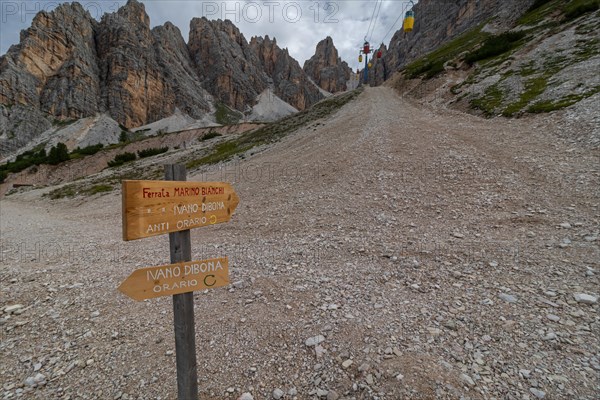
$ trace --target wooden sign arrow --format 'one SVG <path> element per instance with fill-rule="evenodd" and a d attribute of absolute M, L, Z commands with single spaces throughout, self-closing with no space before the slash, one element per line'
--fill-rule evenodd
<path fill-rule="evenodd" d="M 228 267 L 228 257 L 197 261 L 191 261 L 154 267 L 143 268 L 135 270 L 118 288 L 121 292 L 135 300 L 139 301 L 164 296 L 185 293 L 205 289 L 221 287 L 229 284 Z"/>
<path fill-rule="evenodd" d="M 221 182 L 160 181 L 124 180 L 122 184 L 123 239 L 126 241 L 211 225 L 229 221 L 240 200 L 229 183 Z"/>

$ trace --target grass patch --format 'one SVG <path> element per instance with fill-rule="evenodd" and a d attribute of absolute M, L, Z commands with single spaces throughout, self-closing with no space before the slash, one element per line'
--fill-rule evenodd
<path fill-rule="evenodd" d="M 544 75 L 540 77 L 537 77 L 530 80 L 526 83 L 525 90 L 521 95 L 518 101 L 507 106 L 501 114 L 506 117 L 511 117 L 522 110 L 526 106 L 534 99 L 538 96 L 542 94 L 545 90 L 547 86 L 547 79 Z"/>
<path fill-rule="evenodd" d="M 216 110 L 215 114 L 216 122 L 222 125 L 228 125 L 237 124 L 243 116 L 239 111 L 232 109 L 226 105 L 222 103 L 218 103 L 216 106 Z"/>
<path fill-rule="evenodd" d="M 537 25 L 549 16 L 553 11 L 560 10 L 560 6 L 565 0 L 557 0 L 545 1 L 541 0 L 534 3 L 525 14 L 520 17 L 517 21 L 517 25 L 523 25 L 532 26 Z"/>
<path fill-rule="evenodd" d="M 311 122 L 329 115 L 357 97 L 362 92 L 362 88 L 353 91 L 325 99 L 314 105 L 308 109 L 284 118 L 276 122 L 264 126 L 256 130 L 246 133 L 237 139 L 221 143 L 214 147 L 209 154 L 199 159 L 189 161 L 185 166 L 190 170 L 203 165 L 213 164 L 227 160 L 234 156 L 245 152 L 256 146 L 275 142 L 290 133 Z"/>
<path fill-rule="evenodd" d="M 585 14 L 596 11 L 600 8 L 600 0 L 571 0 L 564 8 L 564 18 L 563 22 L 571 21 Z"/>
<path fill-rule="evenodd" d="M 53 190 L 44 196 L 48 196 L 49 198 L 54 200 L 69 197 L 73 197 L 77 194 L 77 190 L 75 185 L 66 185 L 62 187 L 54 190 Z"/>
<path fill-rule="evenodd" d="M 222 136 L 220 133 L 213 131 L 203 135 L 200 139 L 200 141 L 205 141 L 213 138 Z"/>
<path fill-rule="evenodd" d="M 503 98 L 503 93 L 498 84 L 496 84 L 487 88 L 482 97 L 474 99 L 472 99 L 470 103 L 472 107 L 476 108 L 482 111 L 487 117 L 491 117 L 495 114 L 495 110 L 502 104 Z"/>
<path fill-rule="evenodd" d="M 64 198 L 70 198 L 74 197 L 78 195 L 82 195 L 89 196 L 102 193 L 106 193 L 110 192 L 114 190 L 113 186 L 105 184 L 97 184 L 92 186 L 88 188 L 83 188 L 80 186 L 74 184 L 70 184 L 54 190 L 43 196 L 46 196 L 53 200 Z"/>
<path fill-rule="evenodd" d="M 480 48 L 467 54 L 465 61 L 471 65 L 478 61 L 488 59 L 505 53 L 517 46 L 521 40 L 526 36 L 525 32 L 521 31 L 519 32 L 506 32 L 499 35 L 488 37 Z"/>
<path fill-rule="evenodd" d="M 459 54 L 472 48 L 485 40 L 490 35 L 480 31 L 484 24 L 481 25 L 471 30 L 466 32 L 435 50 L 411 63 L 405 67 L 406 78 L 413 79 L 423 75 L 427 79 L 436 76 L 439 72 L 443 71 L 443 66 L 446 62 L 456 58 Z"/>
<path fill-rule="evenodd" d="M 596 55 L 600 54 L 600 45 L 597 38 L 587 40 L 582 40 L 577 42 L 577 50 L 575 53 L 577 57 L 577 61 L 584 61 Z"/>
<path fill-rule="evenodd" d="M 254 145 L 242 145 L 233 140 L 229 142 L 221 143 L 214 148 L 213 152 L 208 155 L 197 160 L 190 161 L 186 165 L 187 169 L 192 169 L 197 167 L 201 165 L 210 164 L 214 164 L 219 162 L 228 160 L 235 155 L 242 153 L 252 148 Z"/>
<path fill-rule="evenodd" d="M 149 157 L 167 152 L 169 148 L 167 147 L 163 147 L 159 148 L 150 148 L 138 151 L 137 153 L 140 158 L 144 158 Z"/>
<path fill-rule="evenodd" d="M 52 122 L 53 125 L 59 127 L 64 127 L 69 125 L 77 121 L 76 119 L 61 119 L 63 120 L 58 119 L 54 119 Z"/>
<path fill-rule="evenodd" d="M 113 187 L 110 185 L 103 184 L 99 184 L 93 186 L 88 189 L 86 189 L 81 192 L 82 194 L 91 195 L 102 193 L 106 193 L 112 191 Z"/>
<path fill-rule="evenodd" d="M 554 111 L 562 109 L 572 105 L 578 102 L 595 94 L 600 92 L 600 85 L 591 90 L 584 93 L 575 95 L 575 94 L 568 95 L 564 97 L 557 101 L 552 101 L 550 100 L 537 102 L 529 107 L 527 111 L 531 113 L 545 113 Z"/>

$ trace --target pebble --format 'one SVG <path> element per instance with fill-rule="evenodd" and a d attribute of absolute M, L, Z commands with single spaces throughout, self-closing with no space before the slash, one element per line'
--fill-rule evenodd
<path fill-rule="evenodd" d="M 94 311 L 90 313 L 90 317 L 93 318 L 97 317 L 101 314 L 100 313 L 99 311 Z"/>
<path fill-rule="evenodd" d="M 453 237 L 458 238 L 464 238 L 464 235 L 460 233 L 455 232 L 455 233 L 452 234 Z"/>
<path fill-rule="evenodd" d="M 4 312 L 9 314 L 18 310 L 22 309 L 24 306 L 20 304 L 16 304 L 14 305 L 8 306 L 4 308 Z"/>
<path fill-rule="evenodd" d="M 273 399 L 277 400 L 281 399 L 284 395 L 284 393 L 281 389 L 277 388 L 273 391 L 272 395 Z"/>
<path fill-rule="evenodd" d="M 345 369 L 349 368 L 353 363 L 353 361 L 349 359 L 347 360 L 346 360 L 342 363 L 342 367 Z"/>
<path fill-rule="evenodd" d="M 250 393 L 246 392 L 245 392 L 237 399 L 240 400 L 254 400 L 253 396 Z"/>
<path fill-rule="evenodd" d="M 576 301 L 580 303 L 589 304 L 595 304 L 597 301 L 597 297 L 588 294 L 582 293 L 575 293 L 573 296 L 575 300 Z"/>
<path fill-rule="evenodd" d="M 500 293 L 498 297 L 503 300 L 509 303 L 515 303 L 517 302 L 517 298 L 515 296 L 508 294 L 504 293 Z"/>
<path fill-rule="evenodd" d="M 329 390 L 331 391 L 328 391 L 326 399 L 329 400 L 337 400 L 339 399 L 339 395 L 333 390 Z"/>
<path fill-rule="evenodd" d="M 306 346 L 311 347 L 315 346 L 325 341 L 325 339 L 323 335 L 316 335 L 318 336 L 311 337 L 307 339 L 306 338 L 305 344 Z"/>
<path fill-rule="evenodd" d="M 461 377 L 462 380 L 470 386 L 474 386 L 475 384 L 475 383 L 472 378 L 468 375 L 463 373 L 460 377 Z"/>
<path fill-rule="evenodd" d="M 560 317 L 556 315 L 550 314 L 546 315 L 546 317 L 550 320 L 554 322 L 558 322 L 560 319 Z"/>
<path fill-rule="evenodd" d="M 551 332 L 549 333 L 543 337 L 543 340 L 546 341 L 550 340 L 554 340 L 558 337 L 557 336 L 554 332 Z"/>
<path fill-rule="evenodd" d="M 32 387 L 42 385 L 46 383 L 46 376 L 43 374 L 39 373 L 35 375 L 36 376 L 26 378 L 25 383 L 24 381 L 25 386 Z"/>
<path fill-rule="evenodd" d="M 564 222 L 560 224 L 560 227 L 565 229 L 569 229 L 571 228 L 571 224 L 567 222 Z"/>
<path fill-rule="evenodd" d="M 529 389 L 532 394 L 539 399 L 543 399 L 544 398 L 546 393 L 545 392 L 535 388 L 531 388 Z"/>

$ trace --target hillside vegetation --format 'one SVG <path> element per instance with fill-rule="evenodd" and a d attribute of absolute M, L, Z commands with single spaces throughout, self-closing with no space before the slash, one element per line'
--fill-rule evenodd
<path fill-rule="evenodd" d="M 542 113 L 558 110 L 572 105 L 599 92 L 600 84 L 596 71 L 600 70 L 600 0 L 572 0 L 567 2 L 556 0 L 538 0 L 531 7 L 515 24 L 510 30 L 494 32 L 494 21 L 490 21 L 464 33 L 425 56 L 407 65 L 403 74 L 409 79 L 421 79 L 425 86 L 432 79 L 448 81 L 447 85 L 437 84 L 445 90 L 448 85 L 452 95 L 449 99 L 441 93 L 440 98 L 461 108 L 467 107 L 488 117 L 499 115 L 510 117 L 525 113 Z"/>

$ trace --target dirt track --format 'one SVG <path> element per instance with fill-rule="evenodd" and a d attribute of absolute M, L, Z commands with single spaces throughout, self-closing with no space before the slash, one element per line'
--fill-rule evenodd
<path fill-rule="evenodd" d="M 241 200 L 231 223 L 192 231 L 192 258 L 230 256 L 232 286 L 196 294 L 196 316 L 198 367 L 202 399 L 236 398 L 248 391 L 257 399 L 270 399 L 275 388 L 283 390 L 285 399 L 507 398 L 567 398 L 594 399 L 600 391 L 600 305 L 575 302 L 575 292 L 599 296 L 600 246 L 599 150 L 587 149 L 558 136 L 562 128 L 541 117 L 490 120 L 416 105 L 387 88 L 372 88 L 331 117 L 307 127 L 253 157 L 192 175 L 188 179 L 231 181 Z M 6 398 L 25 398 L 172 399 L 176 394 L 171 298 L 134 303 L 115 289 L 134 268 L 168 263 L 168 237 L 121 242 L 120 195 L 57 201 L 41 200 L 34 190 L 1 200 L 0 309 L 16 304 L 24 305 L 16 314 L 0 313 L 0 392 Z M 40 372 L 46 381 L 33 389 L 24 381 Z M 321 347 L 308 347 L 305 340 L 323 334 Z"/>

